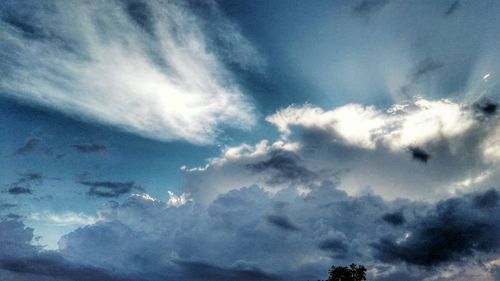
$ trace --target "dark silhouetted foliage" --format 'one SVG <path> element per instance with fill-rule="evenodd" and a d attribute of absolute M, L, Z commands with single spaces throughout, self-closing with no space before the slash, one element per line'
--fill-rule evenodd
<path fill-rule="evenodd" d="M 366 280 L 366 268 L 362 265 L 351 264 L 349 267 L 339 266 L 332 266 L 329 271 L 329 276 L 327 281 L 361 281 Z"/>

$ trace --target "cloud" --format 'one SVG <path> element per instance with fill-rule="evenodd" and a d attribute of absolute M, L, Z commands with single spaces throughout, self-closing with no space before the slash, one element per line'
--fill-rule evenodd
<path fill-rule="evenodd" d="M 3 71 L 1 89 L 3 94 L 63 112 L 76 117 L 111 125 L 123 130 L 160 140 L 184 140 L 194 143 L 208 143 L 214 140 L 223 126 L 247 129 L 255 123 L 254 108 L 251 102 L 244 94 L 227 64 L 238 66 L 245 71 L 259 71 L 263 65 L 262 60 L 250 43 L 239 33 L 238 28 L 225 19 L 213 1 L 192 7 L 189 2 L 183 3 L 164 1 L 99 1 L 91 3 L 58 1 L 48 4 L 41 4 L 35 1 L 7 2 L 0 16 L 0 33 L 3 39 L 0 45 Z"/>
<path fill-rule="evenodd" d="M 418 63 L 416 67 L 413 70 L 410 75 L 412 83 L 417 81 L 425 75 L 426 75 L 437 70 L 442 68 L 445 65 L 441 62 L 437 61 L 430 58 L 426 58 Z"/>
<path fill-rule="evenodd" d="M 322 130 L 336 136 L 337 141 L 363 148 L 374 149 L 378 143 L 383 144 L 395 149 L 417 144 L 425 144 L 437 138 L 450 138 L 460 135 L 470 128 L 475 122 L 471 112 L 465 109 L 461 105 L 448 100 L 429 101 L 418 97 L 409 103 L 396 104 L 385 112 L 379 110 L 372 106 L 364 106 L 357 104 L 350 104 L 327 111 L 308 105 L 297 107 L 289 107 L 267 117 L 266 120 L 277 127 L 285 136 L 291 134 L 291 126 Z"/>
<path fill-rule="evenodd" d="M 380 280 L 394 273 L 393 265 L 405 270 L 398 256 L 392 258 L 382 257 L 382 241 L 388 241 L 395 247 L 401 247 L 409 251 L 386 249 L 387 255 L 402 252 L 409 264 L 434 266 L 436 271 L 432 274 L 415 267 L 409 271 L 407 280 L 422 280 L 418 277 L 441 274 L 455 259 L 441 260 L 439 255 L 431 255 L 432 249 L 440 249 L 442 253 L 450 253 L 461 260 L 470 261 L 477 257 L 490 261 L 495 249 L 494 245 L 498 229 L 494 215 L 498 206 L 488 209 L 474 208 L 473 213 L 466 216 L 466 222 L 459 222 L 476 197 L 487 193 L 476 193 L 452 198 L 435 204 L 423 204 L 406 200 L 386 201 L 374 195 L 350 197 L 331 186 L 326 185 L 302 196 L 292 189 L 284 190 L 273 195 L 256 186 L 231 191 L 221 195 L 206 208 L 202 208 L 193 201 L 178 207 L 169 207 L 167 203 L 138 196 L 131 196 L 124 204 L 110 203 L 99 212 L 99 221 L 95 224 L 77 230 L 63 237 L 60 242 L 60 253 L 74 262 L 87 261 L 89 266 L 99 265 L 115 269 L 126 276 L 148 276 L 148 280 L 163 280 L 167 278 L 202 280 L 233 280 L 262 280 L 266 276 L 271 279 L 296 280 L 324 277 L 330 265 L 355 261 L 379 268 L 369 273 L 370 280 Z M 397 228 L 379 223 L 379 219 L 386 214 L 404 213 L 406 222 Z M 472 252 L 457 250 L 460 243 L 477 251 Z M 457 238 L 446 229 L 457 230 L 461 238 Z M 422 257 L 433 257 L 428 261 L 420 263 Z M 281 215 L 268 215 L 279 210 Z M 443 243 L 456 239 L 459 243 Z M 470 232 L 477 225 L 479 230 Z"/>
<path fill-rule="evenodd" d="M 191 201 L 193 199 L 191 199 L 189 194 L 183 193 L 182 194 L 178 196 L 172 192 L 170 191 L 168 191 L 169 199 L 167 202 L 167 204 L 170 208 L 172 206 L 177 207 L 181 206 Z"/>
<path fill-rule="evenodd" d="M 132 194 L 123 202 L 108 201 L 97 213 L 94 221 L 67 234 L 60 239 L 57 254 L 67 262 L 76 267 L 113 269 L 122 278 L 156 280 L 207 280 L 211 278 L 259 280 L 263 278 L 290 280 L 315 280 L 324 278 L 331 264 L 361 263 L 369 266 L 369 280 L 436 280 L 460 276 L 479 276 L 483 279 L 493 278 L 497 253 L 498 220 L 495 215 L 499 209 L 498 189 L 486 189 L 496 185 L 499 176 L 496 149 L 499 137 L 497 115 L 483 119 L 474 106 L 446 100 L 433 101 L 418 98 L 408 103 L 395 104 L 387 110 L 353 104 L 327 110 L 309 105 L 286 108 L 266 118 L 282 132 L 280 138 L 273 142 L 263 140 L 253 145 L 244 144 L 224 148 L 220 156 L 208 160 L 205 166 L 192 168 L 182 167 L 183 183 L 180 195 L 169 193 L 169 200 L 165 203 L 146 194 Z M 131 182 L 88 181 L 82 179 L 81 183 L 91 191 L 103 193 L 106 198 L 140 190 Z M 422 149 L 433 158 L 424 165 L 414 160 L 408 152 L 410 147 Z M 492 266 L 483 269 L 473 266 L 478 259 Z M 461 265 L 472 265 L 461 272 L 456 269 Z"/>
<path fill-rule="evenodd" d="M 275 215 L 270 215 L 266 217 L 266 218 L 269 223 L 277 227 L 286 231 L 298 231 L 300 228 L 297 226 L 292 222 L 291 222 L 289 218 L 285 216 Z"/>
<path fill-rule="evenodd" d="M 403 97 L 409 98 L 412 94 L 412 90 L 413 86 L 417 83 L 424 77 L 429 76 L 433 73 L 444 67 L 444 63 L 441 62 L 428 57 L 426 59 L 420 60 L 416 66 L 412 69 L 410 71 L 408 75 L 410 81 L 405 85 L 400 88 L 399 92 L 405 96 Z"/>
<path fill-rule="evenodd" d="M 124 194 L 130 193 L 133 191 L 143 191 L 143 187 L 136 185 L 134 181 L 124 182 L 100 181 L 79 181 L 78 183 L 83 185 L 89 187 L 89 191 L 87 193 L 89 196 L 105 198 L 109 198 L 118 197 Z"/>
<path fill-rule="evenodd" d="M 495 190 L 491 189 L 482 194 L 477 195 L 472 198 L 472 202 L 476 208 L 494 208 L 498 206 L 499 205 L 500 197 L 499 193 Z"/>
<path fill-rule="evenodd" d="M 73 144 L 72 147 L 76 149 L 78 152 L 85 153 L 89 153 L 105 151 L 107 150 L 107 146 L 103 144 L 93 143 L 92 144 L 88 143 L 83 143 L 85 144 Z"/>
<path fill-rule="evenodd" d="M 426 162 L 430 159 L 430 155 L 427 152 L 420 148 L 416 147 L 410 147 L 409 149 L 412 155 L 413 159 L 420 161 L 424 163 L 428 163 Z"/>
<path fill-rule="evenodd" d="M 268 159 L 253 164 L 249 164 L 248 167 L 256 172 L 269 171 L 273 171 L 274 173 L 272 177 L 267 181 L 270 185 L 279 184 L 291 181 L 298 181 L 307 182 L 316 176 L 315 174 L 299 164 L 300 159 L 297 159 L 297 155 L 285 150 L 275 150 L 270 153 L 270 155 Z"/>
<path fill-rule="evenodd" d="M 342 240 L 337 238 L 332 238 L 320 242 L 318 246 L 320 249 L 328 252 L 331 253 L 334 258 L 342 259 L 346 258 L 349 251 L 349 245 Z"/>
<path fill-rule="evenodd" d="M 389 3 L 389 0 L 363 0 L 353 7 L 353 12 L 355 15 L 362 16 L 369 16 L 380 11 L 381 10 Z"/>
<path fill-rule="evenodd" d="M 449 7 L 445 13 L 445 16 L 448 17 L 455 13 L 460 7 L 460 0 L 455 0 Z"/>
<path fill-rule="evenodd" d="M 89 225 L 95 223 L 96 218 L 86 215 L 82 213 L 77 213 L 71 212 L 58 214 L 49 212 L 34 212 L 29 215 L 29 219 L 32 220 L 53 225 L 61 226 L 76 225 Z"/>
<path fill-rule="evenodd" d="M 398 226 L 403 224 L 407 221 L 406 220 L 403 213 L 399 211 L 400 212 L 388 213 L 383 215 L 382 218 L 384 221 L 395 226 Z"/>
<path fill-rule="evenodd" d="M 32 137 L 27 140 L 25 144 L 17 149 L 14 154 L 19 155 L 25 155 L 33 152 L 40 146 L 41 142 L 42 141 L 38 138 Z"/>
<path fill-rule="evenodd" d="M 484 100 L 474 104 L 474 107 L 480 112 L 486 116 L 491 116 L 496 114 L 498 109 L 498 105 L 496 102 L 489 100 Z"/>
<path fill-rule="evenodd" d="M 496 252 L 500 247 L 500 233 L 499 220 L 495 213 L 499 211 L 499 206 L 496 202 L 488 208 L 477 208 L 470 198 L 453 198 L 438 203 L 428 215 L 414 221 L 409 228 L 407 236 L 402 240 L 397 242 L 389 238 L 384 238 L 373 245 L 377 250 L 377 254 L 380 259 L 389 261 L 398 260 L 413 264 L 427 266 L 434 266 L 444 262 L 460 260 L 464 257 L 473 255 L 475 251 L 488 252 Z M 499 195 L 496 190 L 492 190 L 487 193 Z M 484 196 L 484 193 L 476 196 Z"/>
<path fill-rule="evenodd" d="M 485 189 L 491 186 L 500 175 L 497 164 L 500 157 L 496 152 L 500 142 L 497 128 L 499 120 L 495 114 L 485 119 L 479 116 L 474 106 L 447 100 L 428 100 L 417 97 L 410 101 L 394 105 L 385 110 L 358 104 L 350 104 L 327 110 L 307 104 L 302 106 L 292 106 L 281 110 L 265 118 L 281 132 L 282 146 L 294 144 L 294 149 L 289 152 L 296 155 L 297 165 L 317 175 L 329 170 L 333 183 L 340 178 L 340 187 L 352 194 L 370 189 L 387 198 L 405 197 L 435 200 L 456 192 L 479 187 Z M 255 147 L 254 151 L 241 156 L 239 162 L 249 161 L 249 155 L 254 155 L 255 162 L 269 154 L 265 149 Z M 205 174 L 210 174 L 223 169 L 219 163 L 235 163 L 235 159 L 223 156 L 226 161 L 219 160 L 205 169 Z M 412 159 L 426 163 L 426 165 L 419 165 Z M 235 169 L 235 164 L 231 164 L 231 169 Z M 225 179 L 218 184 L 226 183 Z"/>
<path fill-rule="evenodd" d="M 13 208 L 18 206 L 17 204 L 7 203 L 0 203 L 0 210 L 4 210 Z"/>
<path fill-rule="evenodd" d="M 19 186 L 15 186 L 10 188 L 6 191 L 10 194 L 14 195 L 27 194 L 31 194 L 32 192 L 32 190 L 28 188 Z"/>
<path fill-rule="evenodd" d="M 53 149 L 49 146 L 45 144 L 44 143 L 42 139 L 37 137 L 29 137 L 23 145 L 14 151 L 14 155 L 23 156 L 29 155 L 35 153 L 40 153 L 46 156 L 52 157 L 53 155 L 56 159 L 60 159 L 63 155 L 59 154 L 60 155 L 54 155 Z"/>
<path fill-rule="evenodd" d="M 330 185 L 326 184 L 302 195 L 292 187 L 273 194 L 256 186 L 237 189 L 220 195 L 207 208 L 191 201 L 177 207 L 145 195 L 131 195 L 124 203 L 109 202 L 100 209 L 95 223 L 77 229 L 62 237 L 57 251 L 45 251 L 32 245 L 33 230 L 14 220 L 0 221 L 0 268 L 13 272 L 72 279 L 86 272 L 86 280 L 184 280 L 315 280 L 326 276 L 328 268 L 333 264 L 346 264 L 355 261 L 369 266 L 369 280 L 392 280 L 398 271 L 407 280 L 419 280 L 439 276 L 453 269 L 455 259 L 472 263 L 477 258 L 489 264 L 494 262 L 498 235 L 497 203 L 473 203 L 498 191 L 494 190 L 458 196 L 433 204 L 404 200 L 386 201 L 372 194 L 352 197 Z M 398 212 L 404 213 L 407 222 L 397 228 L 380 223 L 380 217 Z M 472 266 L 461 273 L 465 276 L 492 276 L 494 267 L 488 270 L 480 270 Z M 270 222 L 270 217 L 280 225 L 299 225 L 301 228 L 284 228 Z M 433 266 L 434 271 L 426 271 L 412 264 Z M 429 255 L 435 248 L 439 248 L 443 255 Z M 440 260 L 448 253 L 454 258 Z M 403 252 L 396 247 L 406 248 L 409 252 Z M 399 264 L 403 258 L 409 265 Z M 424 259 L 419 257 L 432 257 L 428 261 Z"/>
<path fill-rule="evenodd" d="M 14 195 L 23 194 L 31 194 L 33 190 L 31 189 L 35 186 L 41 186 L 46 178 L 42 173 L 38 172 L 28 172 L 20 175 L 20 177 L 14 182 L 7 184 L 7 192 Z"/>
<path fill-rule="evenodd" d="M 260 280 L 264 281 L 281 280 L 276 277 L 267 274 L 255 268 L 241 269 L 228 269 L 215 266 L 211 265 L 207 263 L 198 262 L 194 262 L 176 261 L 176 264 L 180 265 L 180 266 L 190 280 L 219 280 L 223 281 L 240 280 L 245 281 Z"/>

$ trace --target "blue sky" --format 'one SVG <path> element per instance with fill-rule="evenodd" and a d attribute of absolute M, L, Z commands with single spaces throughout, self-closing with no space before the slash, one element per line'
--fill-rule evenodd
<path fill-rule="evenodd" d="M 0 276 L 8 280 L 75 280 L 140 280 L 303 280 L 324 278 L 331 264 L 365 263 L 370 280 L 499 280 L 499 222 L 500 136 L 498 110 L 500 61 L 499 20 L 500 4 L 495 1 L 403 1 L 381 0 L 339 1 L 137 1 L 25 1 L 0 2 L 0 243 Z M 436 248 L 444 248 L 442 255 L 435 254 Z"/>

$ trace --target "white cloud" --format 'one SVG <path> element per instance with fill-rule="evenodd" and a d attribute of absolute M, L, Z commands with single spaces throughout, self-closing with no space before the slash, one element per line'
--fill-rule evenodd
<path fill-rule="evenodd" d="M 191 201 L 190 195 L 185 193 L 182 193 L 182 194 L 178 196 L 172 192 L 170 191 L 168 191 L 169 199 L 167 202 L 167 206 L 172 207 L 178 207 L 183 205 Z"/>
<path fill-rule="evenodd" d="M 225 125 L 249 129 L 254 123 L 254 107 L 244 95 L 230 72 L 225 66 L 224 61 L 240 64 L 242 68 L 260 69 L 262 61 L 252 46 L 239 33 L 236 27 L 224 19 L 214 3 L 206 2 L 205 13 L 212 23 L 210 31 L 204 27 L 206 19 L 192 13 L 187 3 L 164 1 L 148 1 L 142 6 L 129 6 L 117 1 L 73 2 L 58 1 L 39 5 L 25 6 L 23 12 L 30 15 L 30 19 L 20 18 L 24 26 L 34 26 L 32 34 L 15 24 L 1 21 L 0 26 L 2 67 L 7 72 L 1 79 L 1 93 L 65 112 L 71 115 L 112 125 L 144 136 L 162 140 L 182 139 L 195 143 L 206 143 L 214 140 L 220 127 Z M 9 12 L 14 16 L 20 13 L 15 6 Z M 215 40 L 219 45 L 215 49 Z"/>
<path fill-rule="evenodd" d="M 377 144 L 387 145 L 390 149 L 398 149 L 421 145 L 444 138 L 453 138 L 463 133 L 476 123 L 471 112 L 458 104 L 447 100 L 430 101 L 418 97 L 410 103 L 404 104 L 396 104 L 385 112 L 372 106 L 364 106 L 357 104 L 349 104 L 326 112 L 320 108 L 309 105 L 298 107 L 289 107 L 267 117 L 266 120 L 275 125 L 285 136 L 290 135 L 293 126 L 329 132 L 335 140 L 346 144 L 363 148 L 374 149 Z"/>
<path fill-rule="evenodd" d="M 492 187 L 500 176 L 497 148 L 500 137 L 497 128 L 500 121 L 496 115 L 486 117 L 473 106 L 445 100 L 430 100 L 416 98 L 411 102 L 394 105 L 385 111 L 372 106 L 352 104 L 328 110 L 310 105 L 294 106 L 281 110 L 267 118 L 282 134 L 282 139 L 271 144 L 266 139 L 252 146 L 247 144 L 226 148 L 220 157 L 211 159 L 206 166 L 197 168 L 184 168 L 184 188 L 199 202 L 210 202 L 219 195 L 235 188 L 257 184 L 267 191 L 275 192 L 292 185 L 305 194 L 311 189 L 301 178 L 317 178 L 312 188 L 324 180 L 340 183 L 340 188 L 352 195 L 369 190 L 390 200 L 399 197 L 433 201 L 464 192 Z"/>

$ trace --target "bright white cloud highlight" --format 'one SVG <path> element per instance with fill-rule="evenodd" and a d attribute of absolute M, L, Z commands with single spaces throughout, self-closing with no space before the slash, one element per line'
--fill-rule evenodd
<path fill-rule="evenodd" d="M 266 120 L 275 125 L 286 136 L 291 134 L 292 127 L 296 126 L 311 129 L 316 129 L 329 132 L 336 140 L 349 145 L 370 149 L 374 149 L 377 144 L 383 144 L 393 149 L 400 149 L 416 145 L 422 145 L 439 139 L 455 137 L 463 133 L 475 124 L 472 113 L 456 103 L 446 100 L 431 101 L 420 98 L 416 98 L 413 102 L 405 104 L 396 104 L 385 112 L 372 106 L 364 106 L 357 104 L 350 104 L 328 111 L 309 105 L 297 107 L 289 107 L 269 116 Z"/>
<path fill-rule="evenodd" d="M 169 198 L 167 202 L 167 206 L 172 207 L 178 207 L 183 205 L 191 201 L 189 194 L 183 193 L 180 195 L 179 196 L 170 191 L 168 191 Z"/>
<path fill-rule="evenodd" d="M 2 93 L 61 111 L 71 115 L 112 125 L 144 136 L 161 140 L 183 139 L 195 143 L 205 143 L 213 141 L 222 125 L 247 129 L 254 124 L 253 107 L 234 80 L 233 74 L 226 68 L 225 62 L 239 64 L 242 69 L 261 69 L 262 61 L 252 46 L 239 33 L 236 27 L 224 19 L 214 3 L 207 2 L 203 8 L 211 23 L 210 30 L 204 27 L 206 19 L 191 12 L 188 3 L 165 1 L 150 1 L 136 6 L 116 1 L 105 1 L 79 2 L 58 1 L 49 3 L 42 3 L 35 8 L 22 10 L 31 17 L 17 19 L 21 23 L 0 21 L 0 56 L 3 68 L 0 88 Z M 13 5 L 12 9 L 20 13 L 21 7 Z"/>
<path fill-rule="evenodd" d="M 492 187 L 500 177 L 500 170 L 498 166 L 500 135 L 498 131 L 499 120 L 496 115 L 484 115 L 478 107 L 446 100 L 430 100 L 416 98 L 410 102 L 393 105 L 386 111 L 375 107 L 351 104 L 327 110 L 310 105 L 288 107 L 268 117 L 268 121 L 275 125 L 282 134 L 282 139 L 273 143 L 264 140 L 252 146 L 247 144 L 226 148 L 220 157 L 210 159 L 204 167 L 184 169 L 184 189 L 191 193 L 196 202 L 210 202 L 220 195 L 233 189 L 256 184 L 272 194 L 290 186 L 296 187 L 299 193 L 306 194 L 324 181 L 339 182 L 339 188 L 353 195 L 370 191 L 390 200 L 400 197 L 432 201 L 468 191 Z"/>

